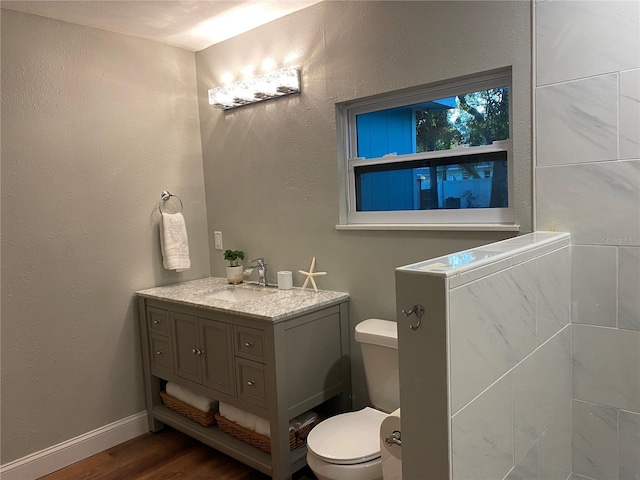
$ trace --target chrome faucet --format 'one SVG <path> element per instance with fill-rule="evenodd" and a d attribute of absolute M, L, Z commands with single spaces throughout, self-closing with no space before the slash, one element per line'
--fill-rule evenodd
<path fill-rule="evenodd" d="M 250 266 L 242 272 L 245 277 L 249 277 L 252 274 L 254 270 L 258 270 L 259 277 L 258 284 L 261 286 L 268 286 L 267 281 L 267 265 L 262 257 L 250 261 L 256 263 Z"/>

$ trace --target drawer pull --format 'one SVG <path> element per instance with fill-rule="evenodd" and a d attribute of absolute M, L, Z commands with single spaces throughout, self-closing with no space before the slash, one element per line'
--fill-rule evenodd
<path fill-rule="evenodd" d="M 192 353 L 197 355 L 201 355 L 205 353 L 203 352 L 205 351 L 194 348 L 193 350 L 192 348 Z"/>
<path fill-rule="evenodd" d="M 164 352 L 161 350 L 157 351 L 156 350 L 156 355 L 162 355 Z"/>
<path fill-rule="evenodd" d="M 247 381 L 247 385 L 251 387 L 252 386 L 254 386 L 255 382 L 253 381 Z"/>
<path fill-rule="evenodd" d="M 244 345 L 245 347 L 249 348 L 253 346 L 253 343 L 251 342 L 245 342 Z"/>
<path fill-rule="evenodd" d="M 160 323 L 160 321 L 158 320 L 153 320 L 153 324 L 157 324 L 156 325 Z"/>

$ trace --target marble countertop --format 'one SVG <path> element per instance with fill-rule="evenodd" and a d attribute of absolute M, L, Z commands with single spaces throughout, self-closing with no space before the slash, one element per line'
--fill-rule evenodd
<path fill-rule="evenodd" d="M 137 291 L 136 295 L 147 298 L 166 301 L 259 319 L 273 321 L 281 320 L 323 307 L 337 304 L 350 299 L 347 293 L 320 290 L 316 292 L 308 289 L 304 290 L 295 287 L 290 290 L 280 290 L 276 288 L 258 286 L 254 284 L 241 284 L 234 287 L 228 284 L 225 278 L 210 277 L 166 286 L 153 288 Z M 239 302 L 235 302 L 214 298 L 207 298 L 206 293 L 232 288 L 243 290 L 254 290 L 267 288 L 270 293 L 261 297 Z"/>

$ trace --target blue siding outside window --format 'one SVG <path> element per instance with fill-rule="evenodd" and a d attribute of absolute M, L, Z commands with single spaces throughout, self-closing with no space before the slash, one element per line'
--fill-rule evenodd
<path fill-rule="evenodd" d="M 382 157 L 387 154 L 394 153 L 399 155 L 412 153 L 416 152 L 415 118 L 413 109 L 409 108 L 379 111 L 357 116 L 357 151 L 359 157 L 370 158 Z M 359 211 L 379 211 L 410 210 L 414 209 L 415 196 L 414 185 L 415 178 L 412 170 L 399 170 L 375 175 L 363 175 L 360 179 Z"/>

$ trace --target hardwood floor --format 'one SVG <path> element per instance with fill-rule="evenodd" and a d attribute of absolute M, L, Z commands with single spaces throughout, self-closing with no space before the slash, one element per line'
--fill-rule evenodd
<path fill-rule="evenodd" d="M 155 433 L 148 433 L 121 444 L 41 478 L 43 480 L 180 480 L 269 480 L 269 477 L 175 430 L 165 426 L 162 431 Z M 308 467 L 294 474 L 294 480 L 316 480 Z"/>

